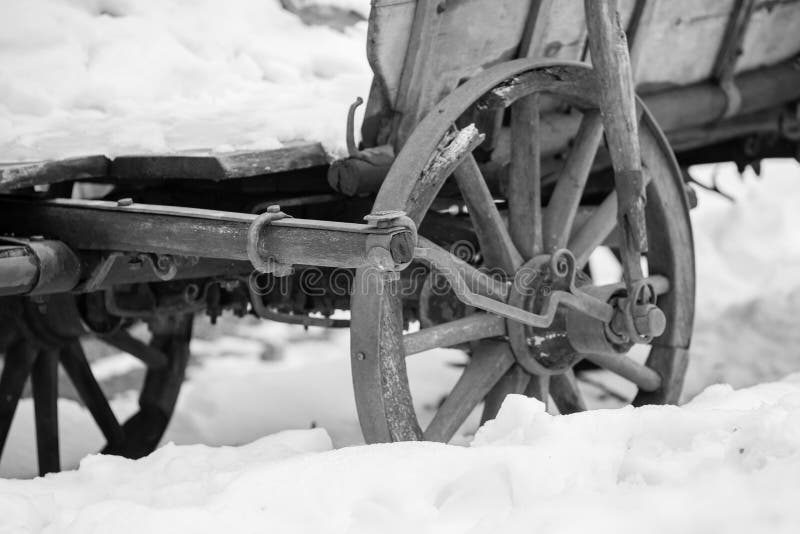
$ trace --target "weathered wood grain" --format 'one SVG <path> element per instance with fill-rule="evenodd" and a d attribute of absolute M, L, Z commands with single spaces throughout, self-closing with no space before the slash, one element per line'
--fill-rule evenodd
<path fill-rule="evenodd" d="M 275 149 L 260 151 L 244 151 L 225 153 L 196 153 L 157 155 L 119 156 L 110 163 L 109 175 L 115 180 L 160 179 L 188 179 L 218 181 L 230 179 L 251 177 L 329 164 L 329 158 L 321 144 L 314 142 L 297 142 Z"/>
<path fill-rule="evenodd" d="M 103 155 L 24 163 L 6 163 L 0 164 L 0 192 L 8 192 L 18 189 L 41 185 L 45 185 L 74 180 L 101 178 L 107 178 L 109 171 L 109 159 Z"/>

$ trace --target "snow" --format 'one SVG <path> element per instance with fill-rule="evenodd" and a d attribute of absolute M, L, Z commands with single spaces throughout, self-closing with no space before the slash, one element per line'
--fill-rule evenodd
<path fill-rule="evenodd" d="M 715 386 L 684 407 L 652 407 L 605 410 L 565 416 L 548 415 L 539 401 L 519 396 L 508 397 L 497 419 L 480 430 L 471 448 L 420 442 L 335 449 L 323 429 L 282 432 L 238 448 L 166 445 L 142 461 L 93 456 L 83 459 L 79 470 L 29 481 L 0 481 L 2 516 L 9 532 L 176 532 L 388 532 L 646 532 L 795 532 L 800 521 L 798 477 L 800 473 L 800 375 L 781 382 L 735 391 L 726 386 Z"/>
<path fill-rule="evenodd" d="M 97 154 L 159 153 L 193 149 L 272 149 L 292 140 L 321 141 L 332 154 L 344 152 L 346 111 L 357 96 L 367 97 L 372 74 L 365 60 L 366 21 L 360 22 L 342 32 L 323 26 L 305 26 L 297 16 L 283 9 L 278 0 L 30 0 L 24 2 L 0 1 L 0 160 L 9 162 Z M 311 3 L 333 5 L 366 14 L 369 0 L 325 0 Z"/>

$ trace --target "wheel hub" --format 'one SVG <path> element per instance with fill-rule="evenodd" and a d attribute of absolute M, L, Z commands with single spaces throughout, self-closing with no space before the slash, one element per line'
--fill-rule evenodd
<path fill-rule="evenodd" d="M 507 329 L 510 345 L 517 361 L 526 371 L 539 375 L 560 374 L 572 367 L 581 357 L 570 341 L 568 334 L 567 310 L 561 306 L 556 313 L 552 323 L 548 328 L 538 328 L 507 319 Z M 554 270 L 551 255 L 540 255 L 525 263 L 515 274 L 508 301 L 510 305 L 535 313 L 541 313 L 547 299 L 554 290 L 570 291 L 570 277 L 557 274 Z M 583 271 L 575 271 L 575 285 L 579 287 L 589 285 L 591 280 Z"/>

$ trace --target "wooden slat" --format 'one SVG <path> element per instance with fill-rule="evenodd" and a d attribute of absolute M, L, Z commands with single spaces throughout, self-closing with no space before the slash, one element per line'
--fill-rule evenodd
<path fill-rule="evenodd" d="M 25 163 L 10 163 L 0 164 L 0 192 L 7 192 L 26 187 L 53 184 L 66 181 L 107 177 L 109 172 L 109 160 L 104 155 L 93 156 Z"/>
<path fill-rule="evenodd" d="M 123 180 L 150 179 L 188 179 L 218 181 L 230 179 L 251 177 L 292 170 L 324 165 L 330 162 L 322 144 L 314 142 L 288 143 L 280 148 L 261 151 L 244 151 L 225 153 L 187 153 L 183 154 L 124 156 L 117 157 L 111 162 L 109 173 L 114 179 Z"/>
<path fill-rule="evenodd" d="M 399 112 L 394 145 L 397 153 L 413 129 L 432 105 L 436 103 L 430 89 L 432 82 L 433 62 L 435 58 L 434 50 L 441 18 L 439 12 L 445 5 L 438 0 L 417 0 L 407 48 L 405 54 L 395 109 Z"/>

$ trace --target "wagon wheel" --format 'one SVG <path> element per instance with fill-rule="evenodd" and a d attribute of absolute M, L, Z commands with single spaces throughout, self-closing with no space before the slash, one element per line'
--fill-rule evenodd
<path fill-rule="evenodd" d="M 634 404 L 677 402 L 687 362 L 694 302 L 694 260 L 688 210 L 680 172 L 667 142 L 645 109 L 639 128 L 644 172 L 649 180 L 647 214 L 649 240 L 648 267 L 659 293 L 658 305 L 668 319 L 664 333 L 652 341 L 645 365 L 638 363 L 624 354 L 580 354 L 572 347 L 573 325 L 561 306 L 550 328 L 537 330 L 490 313 L 480 312 L 410 334 L 403 334 L 404 322 L 399 283 L 365 268 L 357 272 L 352 300 L 351 352 L 355 394 L 361 426 L 367 442 L 425 439 L 448 442 L 473 409 L 485 400 L 483 419 L 492 418 L 507 393 L 523 393 L 546 400 L 551 397 L 561 414 L 587 409 L 572 368 L 585 357 L 639 386 Z M 476 233 L 485 267 L 500 271 L 516 283 L 523 267 L 543 273 L 558 248 L 571 250 L 577 270 L 585 266 L 592 251 L 610 237 L 616 226 L 616 193 L 606 191 L 603 201 L 590 203 L 585 188 L 603 134 L 592 70 L 583 64 L 534 61 L 525 59 L 495 66 L 460 86 L 429 113 L 408 139 L 379 191 L 372 211 L 403 210 L 419 225 L 449 174 L 453 173 Z M 459 142 L 453 126 L 466 110 L 494 104 L 510 107 L 511 157 L 509 172 L 507 217 L 499 211 L 472 153 L 476 142 Z M 460 344 L 470 342 L 471 356 L 458 381 L 423 432 L 412 403 L 405 363 L 406 352 Z M 540 93 L 563 100 L 583 112 L 575 140 L 546 202 L 542 201 L 538 139 Z M 491 288 L 495 280 L 462 263 L 463 273 L 476 284 Z M 610 288 L 595 286 L 588 276 L 579 275 L 578 282 L 586 292 L 602 293 Z M 529 311 L 536 311 L 536 296 L 528 299 L 508 298 Z M 590 213 L 582 225 L 575 222 L 579 208 Z M 419 247 L 435 247 L 421 235 Z M 545 290 L 532 282 L 528 290 Z M 435 164 L 449 159 L 451 165 Z"/>
<path fill-rule="evenodd" d="M 87 332 L 81 320 L 75 297 L 61 293 L 36 302 L 29 299 L 3 298 L 4 321 L 13 322 L 13 327 L 8 329 L 1 348 L 5 353 L 3 369 L 0 379 L 0 455 L 4 448 L 15 411 L 26 381 L 30 376 L 34 408 L 39 475 L 60 470 L 58 411 L 58 369 L 59 363 L 107 441 L 102 453 L 138 458 L 151 453 L 158 444 L 170 420 L 183 379 L 189 356 L 189 344 L 192 328 L 192 314 L 161 318 L 151 323 L 152 338 L 149 344 L 135 339 L 123 329 L 116 329 L 98 337 L 104 342 L 143 361 L 147 368 L 139 400 L 139 410 L 124 423 L 118 421 L 93 373 L 80 341 Z"/>

